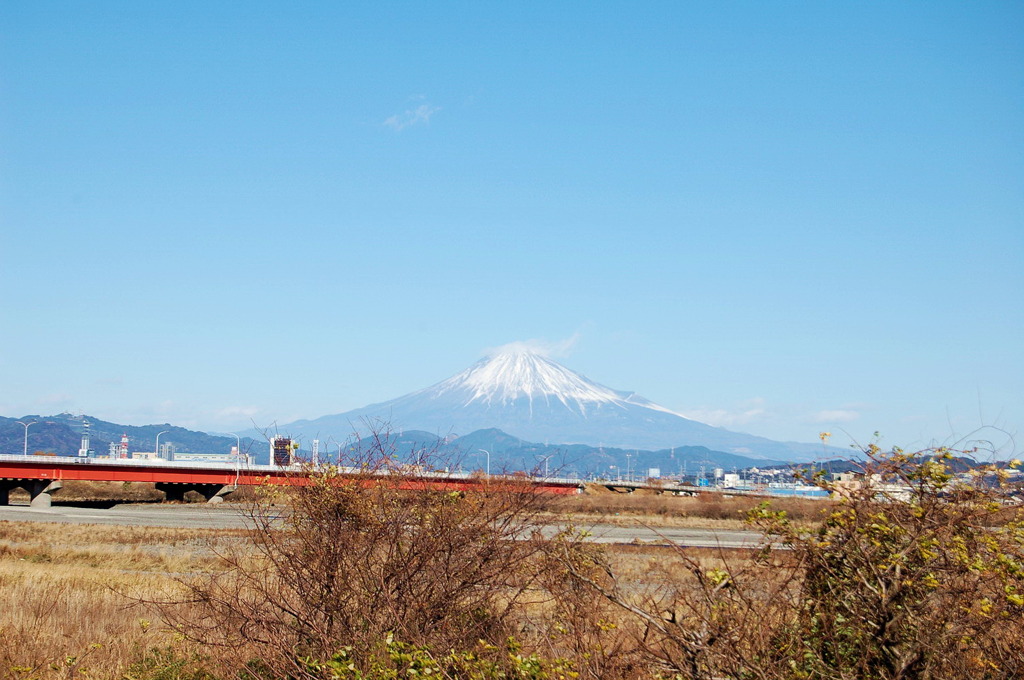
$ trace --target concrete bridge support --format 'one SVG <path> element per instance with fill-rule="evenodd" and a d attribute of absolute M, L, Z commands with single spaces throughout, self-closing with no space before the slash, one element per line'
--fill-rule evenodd
<path fill-rule="evenodd" d="M 9 497 L 10 491 L 16 488 L 21 488 L 27 491 L 30 497 L 30 506 L 34 508 L 50 508 L 52 503 L 52 494 L 62 488 L 62 482 L 58 480 L 20 479 L 0 480 L 0 505 L 9 505 Z"/>
<path fill-rule="evenodd" d="M 226 485 L 207 484 L 203 485 L 197 485 L 197 491 L 206 498 L 208 504 L 213 504 L 222 503 L 225 497 L 237 490 L 237 486 L 233 485 Z"/>
<path fill-rule="evenodd" d="M 223 503 L 224 497 L 235 491 L 238 487 L 231 485 L 184 483 L 157 482 L 154 488 L 164 492 L 166 496 L 165 500 L 170 501 L 184 502 L 184 495 L 190 491 L 195 491 L 202 495 L 210 504 Z"/>
<path fill-rule="evenodd" d="M 30 505 L 34 508 L 50 508 L 52 501 L 52 494 L 62 488 L 63 484 L 57 480 L 31 480 L 27 485 L 27 489 L 30 495 Z"/>

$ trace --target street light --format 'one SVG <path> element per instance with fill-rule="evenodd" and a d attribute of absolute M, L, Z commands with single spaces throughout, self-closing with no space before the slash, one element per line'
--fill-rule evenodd
<path fill-rule="evenodd" d="M 242 454 L 239 435 L 232 433 L 222 432 L 224 433 L 209 433 L 218 436 L 232 436 L 236 438 L 235 456 L 234 457 L 236 464 L 236 469 L 241 464 L 242 458 Z M 157 442 L 159 439 L 159 434 L 157 436 Z M 159 433 L 163 434 L 168 431 Z"/>
<path fill-rule="evenodd" d="M 27 423 L 20 421 L 15 421 L 19 424 L 22 424 L 24 428 L 24 442 L 23 455 L 27 456 L 28 429 L 31 425 L 40 422 L 38 421 L 34 421 Z"/>
<path fill-rule="evenodd" d="M 159 450 L 159 439 L 161 435 L 170 432 L 168 431 L 160 431 L 156 436 L 155 451 L 155 455 L 157 458 L 161 458 Z"/>
<path fill-rule="evenodd" d="M 544 463 L 544 478 L 548 478 L 548 462 L 551 456 L 555 454 L 551 454 L 542 457 L 538 456 L 536 458 L 541 458 Z"/>
<path fill-rule="evenodd" d="M 486 472 L 487 476 L 490 476 L 490 451 L 483 449 L 478 449 L 478 451 L 483 452 L 486 456 Z"/>

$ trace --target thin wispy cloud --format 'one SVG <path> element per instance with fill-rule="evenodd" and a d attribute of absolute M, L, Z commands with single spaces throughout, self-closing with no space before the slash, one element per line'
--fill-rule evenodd
<path fill-rule="evenodd" d="M 41 406 L 49 408 L 60 407 L 66 406 L 74 402 L 74 397 L 70 394 L 61 392 L 59 393 L 54 393 L 46 394 L 35 400 L 35 403 Z"/>
<path fill-rule="evenodd" d="M 718 427 L 739 427 L 755 422 L 761 421 L 770 416 L 765 406 L 765 400 L 761 398 L 753 398 L 740 403 L 737 407 L 732 409 L 703 407 L 678 411 L 684 417 Z"/>
<path fill-rule="evenodd" d="M 551 358 L 564 358 L 569 356 L 580 339 L 580 333 L 575 333 L 567 338 L 553 342 L 539 339 L 532 339 L 512 342 L 498 347 L 486 350 L 485 354 L 492 356 L 513 351 L 529 352 Z"/>
<path fill-rule="evenodd" d="M 845 423 L 852 422 L 860 418 L 860 412 L 850 409 L 835 409 L 833 410 L 826 410 L 820 411 L 811 417 L 811 422 L 822 424 L 833 423 Z"/>
<path fill-rule="evenodd" d="M 408 109 L 402 113 L 393 115 L 384 120 L 383 125 L 392 129 L 398 132 L 410 127 L 423 124 L 428 124 L 433 115 L 440 111 L 441 107 L 432 105 L 428 103 L 424 103 L 412 109 Z"/>
<path fill-rule="evenodd" d="M 220 409 L 215 413 L 215 417 L 222 420 L 236 419 L 240 418 L 245 419 L 250 419 L 259 414 L 261 409 L 251 406 L 229 406 Z"/>

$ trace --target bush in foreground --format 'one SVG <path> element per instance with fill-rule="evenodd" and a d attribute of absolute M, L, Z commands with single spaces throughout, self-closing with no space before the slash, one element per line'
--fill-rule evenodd
<path fill-rule="evenodd" d="M 547 611 L 553 606 L 554 593 L 546 585 L 553 565 L 540 517 L 546 501 L 525 478 L 478 479 L 466 488 L 442 488 L 428 483 L 414 471 L 398 469 L 389 449 L 389 438 L 382 434 L 371 449 L 362 452 L 346 466 L 304 471 L 310 484 L 273 490 L 251 506 L 250 549 L 227 557 L 229 569 L 212 576 L 188 581 L 188 607 L 169 610 L 179 630 L 190 637 L 221 648 L 252 676 L 274 678 L 394 677 L 388 671 L 422 663 L 445 677 L 548 677 L 546 668 L 562 668 L 566 663 L 543 661 L 533 653 L 509 653 L 510 640 L 526 638 L 534 649 L 546 634 Z M 578 542 L 561 540 L 561 550 L 577 550 Z M 523 674 L 535 666 L 535 675 Z"/>
<path fill-rule="evenodd" d="M 639 678 L 800 680 L 1008 678 L 1024 677 L 1024 526 L 1018 508 L 1007 504 L 1011 490 L 1005 470 L 985 469 L 964 481 L 948 471 L 949 450 L 930 451 L 927 457 L 871 448 L 862 484 L 842 487 L 818 477 L 813 481 L 839 495 L 818 527 L 806 530 L 766 503 L 748 512 L 748 520 L 766 534 L 758 554 L 722 552 L 712 565 L 701 552 L 670 546 L 672 560 L 654 558 L 641 580 L 617 578 L 606 552 L 571 530 L 553 533 L 541 524 L 544 499 L 533 492 L 528 480 L 482 480 L 470 489 L 442 489 L 425 484 L 413 471 L 395 469 L 384 435 L 348 469 L 330 468 L 312 472 L 309 485 L 268 494 L 252 506 L 251 549 L 229 557 L 227 571 L 190 581 L 186 607 L 170 610 L 180 631 L 217 649 L 224 669 L 248 679 L 364 680 L 429 676 L 449 678 Z M 682 572 L 668 567 L 672 561 L 686 565 Z"/>
<path fill-rule="evenodd" d="M 817 530 L 800 530 L 767 503 L 749 513 L 749 520 L 767 535 L 757 560 L 709 570 L 676 548 L 689 567 L 688 580 L 665 578 L 659 589 L 638 594 L 619 583 L 605 586 L 575 567 L 574 575 L 643 625 L 643 634 L 635 641 L 657 670 L 675 678 L 754 678 L 788 680 L 1019 678 L 1024 674 L 1024 542 L 1020 509 L 1007 506 L 1010 488 L 1006 471 L 993 467 L 976 472 L 971 480 L 954 479 L 946 464 L 953 452 L 942 449 L 911 455 L 898 450 L 886 453 L 872 446 L 862 484 L 842 489 L 820 477 L 815 482 L 839 494 L 841 499 Z"/>

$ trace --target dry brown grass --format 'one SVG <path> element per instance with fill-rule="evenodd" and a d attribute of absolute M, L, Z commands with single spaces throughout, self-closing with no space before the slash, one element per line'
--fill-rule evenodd
<path fill-rule="evenodd" d="M 0 559 L 91 569 L 112 569 L 121 572 L 138 572 L 170 574 L 216 570 L 220 562 L 218 555 L 222 548 L 244 535 L 242 530 L 204 531 L 189 529 L 95 525 L 75 525 L 2 521 L 0 525 Z"/>
<path fill-rule="evenodd" d="M 173 646 L 177 657 L 186 657 L 199 652 L 176 637 L 161 624 L 158 609 L 147 603 L 173 595 L 178 586 L 173 576 L 220 569 L 215 547 L 237 541 L 240 532 L 111 526 L 0 522 L 0 588 L 5 606 L 0 609 L 0 679 L 119 678 L 152 649 Z"/>
<path fill-rule="evenodd" d="M 604 546 L 604 553 L 608 564 L 621 582 L 634 585 L 648 583 L 668 577 L 679 583 L 688 583 L 692 578 L 690 569 L 683 556 L 697 563 L 704 569 L 739 568 L 753 565 L 757 551 L 745 549 L 725 549 L 701 547 L 681 548 L 669 545 L 640 545 L 612 544 Z"/>
<path fill-rule="evenodd" d="M 696 496 L 677 496 L 669 494 L 659 494 L 650 490 L 639 490 L 632 493 L 611 492 L 603 487 L 589 486 L 583 494 L 559 498 L 551 502 L 549 509 L 553 514 L 566 515 L 581 522 L 598 522 L 625 525 L 645 524 L 650 526 L 701 527 L 724 529 L 741 529 L 747 526 L 744 518 L 747 512 L 766 500 L 764 497 L 735 496 L 719 493 L 703 493 Z M 834 505 L 831 500 L 793 498 L 768 499 L 773 509 L 785 511 L 792 520 L 802 525 L 819 521 Z"/>
<path fill-rule="evenodd" d="M 6 602 L 13 605 L 0 612 L 0 675 L 6 678 L 116 677 L 139 656 L 140 650 L 169 642 L 165 632 L 152 629 L 151 622 L 157 614 L 148 607 L 133 607 L 122 591 L 141 593 L 161 592 L 170 585 L 164 577 L 133 573 L 127 574 L 108 569 L 83 569 L 80 565 L 69 566 L 35 562 L 22 558 L 12 562 L 5 557 L 0 563 L 0 585 Z"/>

